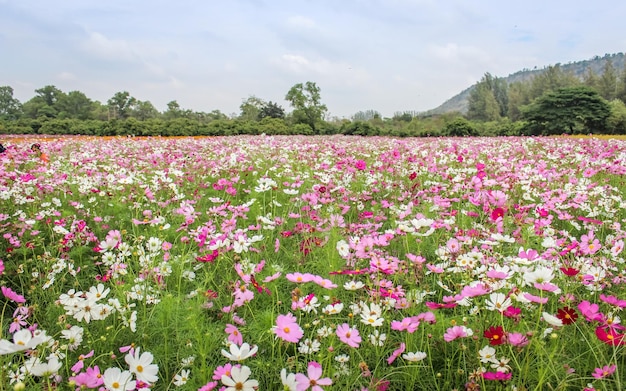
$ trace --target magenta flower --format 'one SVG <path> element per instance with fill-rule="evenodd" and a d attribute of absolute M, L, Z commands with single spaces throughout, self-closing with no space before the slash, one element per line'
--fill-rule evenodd
<path fill-rule="evenodd" d="M 1 290 L 3 295 L 8 299 L 17 303 L 24 303 L 26 302 L 25 298 L 21 295 L 18 294 L 8 287 L 2 286 L 0 289 Z"/>
<path fill-rule="evenodd" d="M 616 365 L 606 365 L 606 366 L 599 368 L 595 368 L 595 370 L 592 374 L 593 377 L 597 379 L 601 379 L 611 375 L 615 372 L 616 368 Z"/>
<path fill-rule="evenodd" d="M 243 338 L 237 327 L 231 324 L 227 324 L 225 330 L 226 333 L 228 333 L 228 341 L 240 346 L 243 342 Z"/>
<path fill-rule="evenodd" d="M 329 377 L 324 378 L 320 378 L 322 375 L 322 369 L 320 364 L 316 362 L 309 362 L 307 371 L 307 375 L 302 374 L 300 373 L 296 374 L 296 380 L 297 384 L 296 389 L 298 391 L 302 391 L 307 390 L 310 386 L 312 391 L 323 391 L 323 388 L 320 386 L 325 386 L 332 385 L 332 381 Z"/>
<path fill-rule="evenodd" d="M 500 381 L 509 380 L 513 377 L 511 373 L 497 372 L 484 372 L 482 377 L 486 380 L 496 380 Z"/>
<path fill-rule="evenodd" d="M 357 329 L 354 327 L 351 328 L 346 322 L 344 324 L 337 326 L 336 333 L 340 340 L 350 346 L 356 348 L 358 348 L 361 341 L 361 338 Z"/>
<path fill-rule="evenodd" d="M 396 359 L 398 357 L 405 351 L 406 347 L 405 343 L 401 343 L 399 347 L 393 352 L 391 356 L 387 359 L 388 365 L 391 365 Z"/>
<path fill-rule="evenodd" d="M 276 321 L 276 325 L 272 330 L 278 337 L 287 342 L 297 343 L 303 336 L 303 332 L 302 328 L 298 325 L 297 320 L 290 312 L 286 315 L 278 315 Z"/>

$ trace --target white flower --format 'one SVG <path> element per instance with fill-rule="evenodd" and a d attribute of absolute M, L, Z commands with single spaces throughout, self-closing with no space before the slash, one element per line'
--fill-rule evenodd
<path fill-rule="evenodd" d="M 354 291 L 362 288 L 365 286 L 363 282 L 359 281 L 349 281 L 345 283 L 344 283 L 343 287 L 347 290 Z"/>
<path fill-rule="evenodd" d="M 243 343 L 240 347 L 233 343 L 229 346 L 230 353 L 223 349 L 221 351 L 222 355 L 232 361 L 241 361 L 252 356 L 257 352 L 258 348 L 257 346 L 250 347 L 249 343 Z"/>
<path fill-rule="evenodd" d="M 402 355 L 402 358 L 408 361 L 412 362 L 416 362 L 424 360 L 427 356 L 426 352 L 421 352 L 417 351 L 419 352 L 408 352 Z"/>
<path fill-rule="evenodd" d="M 248 379 L 251 373 L 250 367 L 245 366 L 240 367 L 234 367 L 231 369 L 231 373 L 230 377 L 222 374 L 221 380 L 223 384 L 227 387 L 225 391 L 255 391 L 255 387 L 258 387 L 258 381 L 253 379 L 249 380 Z"/>
<path fill-rule="evenodd" d="M 176 374 L 174 377 L 173 384 L 177 386 L 181 386 L 187 383 L 189 376 L 190 370 L 184 369 L 182 369 L 180 374 Z"/>
<path fill-rule="evenodd" d="M 503 312 L 507 310 L 512 304 L 510 298 L 507 298 L 505 294 L 495 292 L 490 294 L 489 298 L 486 302 L 486 309 L 492 311 L 496 311 Z"/>
<path fill-rule="evenodd" d="M 341 240 L 337 242 L 336 247 L 337 251 L 338 251 L 340 256 L 342 257 L 346 257 L 349 255 L 350 249 L 349 245 L 345 240 Z"/>
<path fill-rule="evenodd" d="M 35 376 L 46 377 L 56 374 L 62 366 L 62 364 L 56 357 L 52 357 L 46 364 L 41 362 L 36 364 L 30 369 L 30 373 Z"/>
<path fill-rule="evenodd" d="M 556 327 L 560 327 L 564 325 L 563 324 L 562 320 L 546 312 L 543 312 L 542 314 L 544 321 L 545 321 L 549 324 Z"/>
<path fill-rule="evenodd" d="M 101 299 L 102 298 L 106 298 L 106 297 L 110 292 L 110 288 L 105 288 L 104 284 L 99 283 L 96 287 L 90 287 L 89 291 L 85 293 L 85 296 L 87 300 L 95 302 Z"/>
<path fill-rule="evenodd" d="M 140 349 L 139 347 L 125 356 L 125 360 L 128 365 L 131 372 L 135 374 L 137 380 L 152 384 L 158 380 L 158 365 L 152 363 L 154 356 L 149 352 L 140 353 Z"/>
<path fill-rule="evenodd" d="M 495 348 L 492 347 L 488 345 L 487 345 L 480 350 L 479 351 L 479 358 L 482 363 L 496 363 L 498 362 L 495 357 L 496 352 Z"/>
<path fill-rule="evenodd" d="M 82 327 L 77 326 L 73 326 L 69 329 L 65 330 L 61 330 L 62 338 L 69 340 L 68 348 L 72 351 L 79 347 L 83 339 L 83 333 L 84 331 Z"/>
<path fill-rule="evenodd" d="M 320 349 L 321 343 L 316 339 L 312 340 L 307 338 L 303 341 L 300 342 L 298 347 L 298 351 L 303 354 L 311 354 L 319 351 Z"/>
<path fill-rule="evenodd" d="M 103 373 L 103 377 L 104 385 L 109 391 L 130 391 L 136 389 L 136 380 L 131 380 L 132 376 L 131 372 L 127 371 L 123 371 L 119 368 L 113 367 L 114 368 L 109 368 Z"/>
<path fill-rule="evenodd" d="M 7 340 L 0 340 L 0 355 L 7 354 L 34 348 L 41 343 L 46 341 L 46 336 L 45 331 L 37 336 L 33 337 L 31 331 L 27 329 L 23 329 L 15 332 L 13 336 L 13 343 Z"/>
<path fill-rule="evenodd" d="M 381 347 L 384 346 L 387 337 L 385 333 L 381 333 L 377 330 L 376 329 L 373 333 L 368 336 L 372 345 Z"/>
<path fill-rule="evenodd" d="M 284 367 L 281 371 L 281 381 L 284 387 L 284 390 L 292 391 L 296 391 L 298 383 L 296 381 L 295 374 L 291 373 L 287 373 L 287 371 Z"/>

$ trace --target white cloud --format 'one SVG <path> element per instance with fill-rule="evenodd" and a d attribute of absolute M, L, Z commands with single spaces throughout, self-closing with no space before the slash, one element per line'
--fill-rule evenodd
<path fill-rule="evenodd" d="M 317 27 L 317 26 L 314 20 L 300 15 L 294 15 L 296 16 L 292 16 L 288 17 L 287 22 L 288 25 L 296 28 L 313 29 Z"/>
<path fill-rule="evenodd" d="M 124 40 L 113 40 L 98 32 L 91 32 L 82 46 L 85 51 L 97 57 L 108 60 L 119 61 L 127 61 L 129 62 L 136 61 L 138 57 L 129 43 Z"/>

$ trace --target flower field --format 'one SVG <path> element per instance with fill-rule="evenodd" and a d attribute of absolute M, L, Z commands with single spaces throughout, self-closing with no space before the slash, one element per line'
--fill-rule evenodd
<path fill-rule="evenodd" d="M 397 139 L 389 138 L 240 136 L 224 138 L 113 138 L 3 139 L 9 150 L 0 156 L 0 275 L 2 318 L 0 339 L 0 390 L 455 390 L 618 390 L 626 387 L 626 327 L 622 322 L 626 306 L 624 240 L 626 236 L 626 141 L 611 139 L 535 138 Z M 32 142 L 39 142 L 48 161 L 29 148 Z"/>

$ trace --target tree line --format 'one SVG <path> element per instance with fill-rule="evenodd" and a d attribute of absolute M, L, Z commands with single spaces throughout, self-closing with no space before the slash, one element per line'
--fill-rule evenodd
<path fill-rule="evenodd" d="M 141 101 L 125 91 L 115 93 L 105 104 L 90 99 L 80 91 L 63 92 L 51 84 L 35 90 L 35 96 L 23 104 L 13 97 L 13 89 L 9 86 L 0 86 L 0 134 L 54 134 L 164 136 L 207 136 L 249 134 L 322 134 L 416 136 L 481 136 L 576 134 L 596 133 L 611 134 L 626 134 L 626 66 L 618 73 L 609 58 L 600 74 L 589 68 L 582 78 L 565 71 L 558 65 L 549 67 L 530 80 L 508 84 L 505 80 L 486 73 L 470 92 L 467 114 L 459 112 L 427 116 L 414 111 L 397 112 L 390 118 L 384 118 L 375 110 L 360 111 L 348 119 L 327 119 L 328 109 L 321 99 L 321 90 L 314 82 L 298 83 L 287 92 L 285 99 L 293 109 L 289 114 L 278 103 L 251 96 L 242 101 L 239 113 L 228 116 L 218 110 L 198 112 L 181 108 L 176 100 L 170 101 L 165 111 L 159 112 L 150 101 Z"/>

